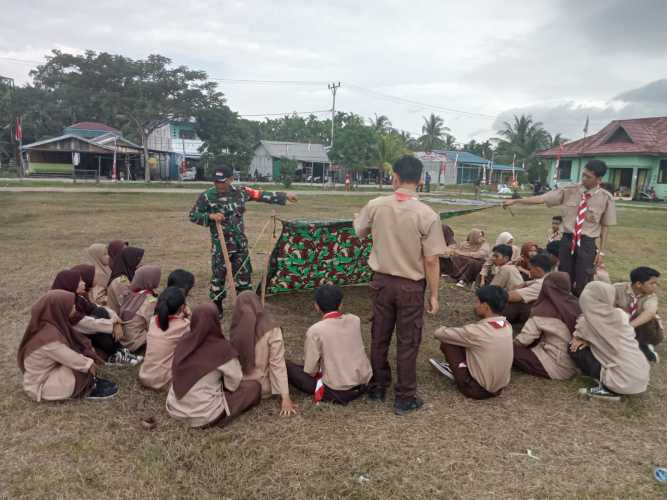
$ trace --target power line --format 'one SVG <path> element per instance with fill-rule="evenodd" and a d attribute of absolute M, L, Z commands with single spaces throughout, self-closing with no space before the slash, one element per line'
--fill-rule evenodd
<path fill-rule="evenodd" d="M 328 84 L 330 82 L 322 81 L 296 80 L 265 80 L 243 79 L 222 78 L 214 77 L 208 77 L 209 80 L 231 83 L 245 84 L 274 85 L 284 84 L 287 85 L 299 85 L 320 86 Z"/>
<path fill-rule="evenodd" d="M 324 110 L 302 111 L 293 111 L 281 113 L 270 113 L 248 114 L 240 114 L 237 116 L 244 117 L 252 117 L 275 116 L 283 116 L 297 114 L 297 115 L 306 114 L 313 114 L 330 113 L 332 109 L 328 109 Z"/>

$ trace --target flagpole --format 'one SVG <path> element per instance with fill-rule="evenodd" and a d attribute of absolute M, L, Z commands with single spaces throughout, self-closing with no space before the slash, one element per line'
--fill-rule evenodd
<path fill-rule="evenodd" d="M 516 157 L 516 153 L 514 153 L 512 163 L 512 181 L 514 182 L 516 181 L 515 166 Z"/>
<path fill-rule="evenodd" d="M 112 182 L 115 182 L 117 179 L 117 164 L 116 166 L 117 158 L 117 145 L 116 138 L 114 138 L 114 150 L 113 154 L 112 173 Z"/>

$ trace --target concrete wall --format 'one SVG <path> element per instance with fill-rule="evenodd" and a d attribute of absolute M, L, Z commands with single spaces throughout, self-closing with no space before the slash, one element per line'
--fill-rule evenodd
<path fill-rule="evenodd" d="M 256 149 L 248 171 L 249 175 L 254 175 L 256 169 L 261 176 L 272 177 L 273 171 L 273 160 L 264 146 L 260 144 Z"/>

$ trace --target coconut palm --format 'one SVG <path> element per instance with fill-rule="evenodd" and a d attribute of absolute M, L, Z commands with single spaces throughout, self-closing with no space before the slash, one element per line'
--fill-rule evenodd
<path fill-rule="evenodd" d="M 423 117 L 424 121 L 422 128 L 422 135 L 419 140 L 421 145 L 427 153 L 436 149 L 444 147 L 446 143 L 445 137 L 450 130 L 449 128 L 444 126 L 444 120 L 439 116 L 432 113 L 429 117 Z"/>
<path fill-rule="evenodd" d="M 519 117 L 515 115 L 513 123 L 503 122 L 504 129 L 499 131 L 498 145 L 496 151 L 496 159 L 501 162 L 510 163 L 515 157 L 518 164 L 524 163 L 528 167 L 530 180 L 534 180 L 542 177 L 546 174 L 540 168 L 536 156 L 537 152 L 549 147 L 552 139 L 541 122 L 534 122 L 531 115 L 523 115 Z"/>
<path fill-rule="evenodd" d="M 375 119 L 369 119 L 370 125 L 376 132 L 381 133 L 386 133 L 392 130 L 392 123 L 386 115 L 379 115 L 375 114 Z"/>

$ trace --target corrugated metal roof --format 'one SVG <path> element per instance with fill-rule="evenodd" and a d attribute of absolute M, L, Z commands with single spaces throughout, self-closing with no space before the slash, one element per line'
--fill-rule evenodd
<path fill-rule="evenodd" d="M 260 143 L 268 152 L 271 157 L 276 158 L 286 157 L 286 158 L 299 161 L 317 163 L 330 163 L 327 152 L 324 146 L 320 144 L 273 141 L 261 140 Z"/>
<path fill-rule="evenodd" d="M 463 164 L 480 166 L 487 165 L 490 160 L 481 157 L 475 154 L 466 151 L 448 150 L 434 150 L 433 152 L 435 157 L 446 157 L 447 161 L 452 162 L 456 161 L 459 165 Z M 512 170 L 512 166 L 503 164 L 493 162 L 493 170 Z M 520 164 L 517 164 L 514 169 L 517 171 L 523 171 Z M 426 153 L 421 153 L 422 155 L 426 155 Z M 428 157 L 424 159 L 428 160 Z"/>
<path fill-rule="evenodd" d="M 83 121 L 85 122 L 79 122 L 66 127 L 66 129 L 75 129 L 96 131 L 100 131 L 111 132 L 116 134 L 120 134 L 120 131 L 114 128 L 103 123 L 97 122 Z"/>
<path fill-rule="evenodd" d="M 537 153 L 541 157 L 556 157 L 560 151 L 562 156 L 574 157 L 600 155 L 645 154 L 658 155 L 667 153 L 667 117 L 645 118 L 621 120 L 615 120 L 611 122 L 597 133 L 586 138 L 566 143 L 561 147 L 556 147 Z M 611 140 L 619 130 L 621 140 Z M 623 140 L 623 130 L 630 140 Z"/>

